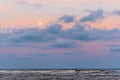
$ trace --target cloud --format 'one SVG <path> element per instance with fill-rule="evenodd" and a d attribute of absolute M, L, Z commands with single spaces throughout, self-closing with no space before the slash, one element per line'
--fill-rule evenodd
<path fill-rule="evenodd" d="M 44 29 L 50 33 L 55 35 L 60 33 L 62 30 L 62 25 L 61 24 L 53 23 L 55 24 L 51 24 L 48 26 L 46 27 L 48 28 Z"/>
<path fill-rule="evenodd" d="M 74 50 L 70 51 L 63 53 L 65 56 L 75 56 L 79 55 L 80 51 L 81 50 Z M 82 47 L 82 44 L 80 44 L 79 47 Z"/>
<path fill-rule="evenodd" d="M 17 3 L 24 5 L 26 5 L 34 8 L 38 8 L 38 9 L 44 6 L 44 4 L 36 3 L 32 3 L 25 1 L 18 1 Z"/>
<path fill-rule="evenodd" d="M 92 39 L 91 36 L 93 35 L 90 35 L 90 32 L 86 30 L 86 27 L 88 27 L 80 24 L 81 23 L 76 23 L 73 27 L 73 28 L 65 31 L 64 36 L 73 40 L 79 40 L 84 41 L 88 41 Z"/>
<path fill-rule="evenodd" d="M 82 20 L 79 21 L 84 22 L 95 22 L 104 18 L 104 14 L 103 16 L 104 11 L 102 9 L 98 9 L 98 10 L 92 12 L 88 15 L 80 19 Z"/>
<path fill-rule="evenodd" d="M 118 48 L 110 48 L 110 52 L 120 52 L 120 47 Z"/>
<path fill-rule="evenodd" d="M 71 48 L 76 47 L 76 43 L 70 40 L 60 39 L 59 39 L 55 41 L 53 45 L 53 47 L 60 48 Z"/>
<path fill-rule="evenodd" d="M 66 22 L 64 23 L 69 23 L 74 22 L 75 17 L 73 16 L 65 15 L 60 18 L 58 19 L 61 21 Z"/>
<path fill-rule="evenodd" d="M 115 12 L 114 10 L 112 14 L 119 16 L 120 16 L 120 10 L 115 10 Z"/>
<path fill-rule="evenodd" d="M 12 42 L 19 42 L 17 43 L 22 42 L 42 42 L 54 39 L 55 37 L 44 30 L 41 30 L 37 28 L 31 28 L 29 29 L 23 29 L 16 31 L 18 32 L 13 33 L 8 36 L 8 40 Z"/>
<path fill-rule="evenodd" d="M 68 53 L 64 53 L 64 55 L 71 56 L 72 55 L 76 55 L 76 53 L 66 52 Z"/>
<path fill-rule="evenodd" d="M 71 48 L 71 45 L 68 44 L 70 43 L 74 43 L 70 41 L 84 41 L 101 40 L 119 40 L 120 38 L 120 30 L 118 29 L 107 30 L 105 29 L 93 29 L 95 28 L 88 29 L 88 26 L 80 23 L 81 22 L 76 22 L 71 29 L 65 29 L 67 30 L 62 29 L 63 27 L 63 25 L 59 23 L 56 23 L 48 24 L 45 29 L 40 29 L 36 27 L 32 28 L 16 29 L 12 29 L 10 32 L 6 33 L 0 33 L 0 42 L 9 42 L 18 43 L 35 42 L 33 43 L 42 42 L 50 42 L 52 41 L 54 45 L 54 46 L 59 47 L 69 47 L 69 45 Z M 58 41 L 60 40 L 58 39 L 64 39 L 62 40 Z M 68 40 L 68 42 L 66 41 L 64 40 Z M 64 43 L 65 41 L 65 45 Z"/>
<path fill-rule="evenodd" d="M 120 35 L 117 34 L 120 34 L 120 31 L 117 29 L 107 30 L 93 29 L 87 30 L 86 27 L 88 26 L 84 25 L 79 24 L 81 23 L 76 23 L 73 27 L 73 28 L 65 30 L 62 29 L 62 25 L 61 24 L 53 23 L 55 24 L 51 24 L 44 29 L 35 28 L 19 29 L 10 33 L 0 33 L 0 41 L 3 42 L 13 42 L 18 43 L 33 42 L 44 42 L 55 41 L 61 38 L 61 39 L 72 40 L 70 41 L 74 40 L 83 41 L 100 40 L 116 40 L 120 39 Z M 61 41 L 60 41 L 61 43 L 63 42 Z"/>
<path fill-rule="evenodd" d="M 119 44 L 115 45 L 117 44 L 109 44 L 111 45 L 107 45 L 105 46 L 116 47 L 120 47 L 120 45 Z"/>
<path fill-rule="evenodd" d="M 43 52 L 38 52 L 37 51 L 36 56 L 50 56 L 50 54 L 42 53 Z"/>

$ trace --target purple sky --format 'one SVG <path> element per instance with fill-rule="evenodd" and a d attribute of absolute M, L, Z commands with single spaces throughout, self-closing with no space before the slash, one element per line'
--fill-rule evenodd
<path fill-rule="evenodd" d="M 120 9 L 119 11 L 120 6 L 119 3 L 120 1 L 116 0 L 107 1 L 95 0 L 71 0 L 67 1 L 63 0 L 0 0 L 0 69 L 4 68 L 8 69 L 13 68 L 49 68 L 118 68 L 120 67 L 119 63 L 120 57 L 119 59 L 120 53 L 120 28 L 119 30 L 120 22 L 119 24 L 120 18 Z"/>

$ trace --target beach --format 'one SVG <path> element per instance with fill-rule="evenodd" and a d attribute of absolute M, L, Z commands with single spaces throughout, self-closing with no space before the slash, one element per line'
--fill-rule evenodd
<path fill-rule="evenodd" d="M 120 80 L 120 70 L 0 70 L 0 80 Z"/>

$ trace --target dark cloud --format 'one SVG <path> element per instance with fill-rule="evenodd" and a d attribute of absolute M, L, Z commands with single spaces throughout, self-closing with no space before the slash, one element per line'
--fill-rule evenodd
<path fill-rule="evenodd" d="M 50 33 L 55 35 L 60 33 L 62 30 L 62 25 L 60 24 L 54 23 L 56 24 L 52 24 L 48 26 L 47 26 L 46 30 Z"/>
<path fill-rule="evenodd" d="M 92 39 L 91 36 L 93 35 L 90 35 L 90 32 L 86 30 L 86 26 L 79 24 L 81 23 L 76 23 L 73 27 L 73 28 L 65 31 L 64 36 L 73 40 L 79 40 L 84 41 L 88 41 Z"/>
<path fill-rule="evenodd" d="M 16 31 L 18 32 L 13 33 L 8 36 L 8 40 L 12 42 L 18 42 L 16 43 L 23 42 L 42 42 L 50 40 L 52 40 L 56 37 L 55 36 L 50 34 L 44 30 L 41 30 L 37 28 L 32 28 L 28 29 L 23 29 Z"/>
<path fill-rule="evenodd" d="M 104 18 L 104 11 L 101 9 L 97 9 L 99 10 L 93 11 L 88 15 L 80 19 L 82 20 L 79 21 L 84 22 L 96 22 L 96 21 L 101 19 Z"/>
<path fill-rule="evenodd" d="M 53 47 L 60 48 L 71 48 L 76 47 L 76 43 L 70 40 L 60 39 L 59 39 L 55 41 L 53 45 Z"/>
<path fill-rule="evenodd" d="M 65 15 L 60 18 L 58 19 L 61 21 L 66 22 L 64 23 L 69 23 L 74 22 L 75 17 L 73 16 Z"/>

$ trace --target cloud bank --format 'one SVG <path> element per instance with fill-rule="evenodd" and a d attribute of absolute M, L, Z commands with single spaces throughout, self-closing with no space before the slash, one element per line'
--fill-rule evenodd
<path fill-rule="evenodd" d="M 63 25 L 62 24 L 54 23 L 55 24 L 51 24 L 44 29 L 40 29 L 36 27 L 37 28 L 30 28 L 22 29 L 18 29 L 15 31 L 11 31 L 11 33 L 0 33 L 0 41 L 3 42 L 13 42 L 17 43 L 32 42 L 44 42 L 55 41 L 59 39 L 68 40 L 86 41 L 99 40 L 119 40 L 120 38 L 120 30 L 118 29 L 107 30 L 105 29 L 97 29 L 91 28 L 93 29 L 86 29 L 89 27 L 85 25 L 81 25 L 80 23 L 75 23 L 75 24 L 71 29 L 67 29 L 67 30 L 62 29 Z M 61 44 L 62 42 L 62 41 L 60 42 Z M 59 40 L 58 43 L 59 44 Z M 67 44 L 69 44 L 68 42 Z M 61 45 L 62 47 L 62 44 Z"/>

